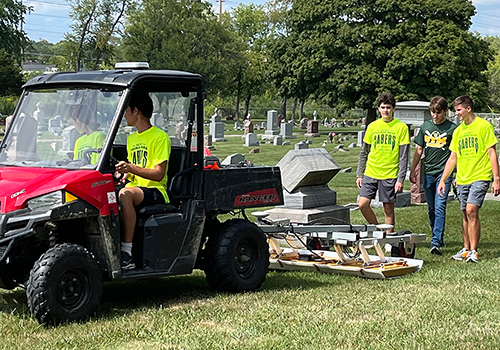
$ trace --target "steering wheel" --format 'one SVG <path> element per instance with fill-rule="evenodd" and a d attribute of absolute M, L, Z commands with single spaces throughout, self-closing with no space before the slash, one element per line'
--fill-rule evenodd
<path fill-rule="evenodd" d="M 83 160 L 87 163 L 84 165 L 91 164 L 91 157 L 93 153 L 101 153 L 102 149 L 103 148 L 98 149 L 94 148 L 89 148 L 84 151 L 82 155 L 82 160 Z"/>

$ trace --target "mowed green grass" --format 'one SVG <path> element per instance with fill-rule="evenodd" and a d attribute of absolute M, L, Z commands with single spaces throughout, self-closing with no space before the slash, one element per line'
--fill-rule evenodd
<path fill-rule="evenodd" d="M 482 232 L 479 264 L 452 261 L 449 256 L 461 248 L 461 214 L 457 201 L 449 204 L 443 256 L 430 255 L 428 251 L 429 240 L 418 245 L 416 257 L 424 260 L 423 271 L 393 280 L 370 280 L 353 277 L 304 272 L 270 272 L 262 288 L 256 292 L 236 294 L 217 293 L 207 286 L 203 272 L 196 271 L 192 275 L 105 284 L 103 302 L 96 317 L 85 323 L 76 323 L 47 328 L 42 327 L 29 315 L 24 290 L 0 291 L 0 349 L 278 349 L 498 349 L 500 345 L 500 245 L 499 221 L 500 202 L 487 201 L 481 210 Z M 353 173 L 338 174 L 329 184 L 338 192 L 338 201 L 342 204 L 356 202 L 355 169 L 359 151 L 335 152 L 329 143 L 326 148 L 343 168 L 353 166 Z M 240 139 L 230 138 L 227 143 L 216 143 L 216 154 L 223 158 L 228 154 L 239 152 L 256 164 L 276 164 L 287 149 L 265 144 L 260 146 L 261 154 L 249 154 Z M 429 234 L 426 205 L 413 205 L 408 208 L 396 208 L 396 228 Z M 351 211 L 351 222 L 364 223 L 359 211 Z M 322 141 L 315 139 L 312 146 L 320 146 Z M 382 218 L 382 210 L 376 209 L 377 215 Z"/>

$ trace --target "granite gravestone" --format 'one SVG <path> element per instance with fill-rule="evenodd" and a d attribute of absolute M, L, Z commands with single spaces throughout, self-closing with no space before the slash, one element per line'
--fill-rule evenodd
<path fill-rule="evenodd" d="M 336 192 L 328 188 L 328 182 L 342 169 L 324 148 L 315 148 L 289 151 L 277 164 L 280 168 L 284 190 L 284 205 L 267 211 L 270 215 L 269 218 L 274 220 L 284 218 L 288 218 L 294 223 L 309 224 L 313 223 L 334 224 L 350 224 L 350 209 L 336 204 Z"/>
<path fill-rule="evenodd" d="M 284 122 L 282 123 L 281 124 L 281 131 L 280 135 L 284 138 L 282 139 L 293 139 L 298 138 L 294 135 L 293 134 L 293 124 Z"/>
<path fill-rule="evenodd" d="M 253 133 L 249 133 L 245 135 L 245 142 L 243 146 L 247 147 L 254 146 L 258 146 L 259 144 L 257 137 L 257 134 Z"/>
<path fill-rule="evenodd" d="M 263 140 L 268 139 L 273 140 L 274 136 L 279 134 L 280 133 L 278 127 L 278 113 L 276 110 L 272 110 L 267 112 L 267 127 L 265 133 L 261 136 Z"/>
<path fill-rule="evenodd" d="M 211 119 L 211 122 L 209 127 L 209 131 L 213 138 L 213 141 L 218 142 L 226 142 L 227 140 L 224 136 L 224 124 L 221 120 L 221 118 L 218 114 L 214 114 Z"/>
<path fill-rule="evenodd" d="M 322 135 L 318 132 L 319 128 L 318 121 L 313 120 L 309 120 L 307 126 L 307 131 L 304 135 L 304 137 L 319 137 Z"/>

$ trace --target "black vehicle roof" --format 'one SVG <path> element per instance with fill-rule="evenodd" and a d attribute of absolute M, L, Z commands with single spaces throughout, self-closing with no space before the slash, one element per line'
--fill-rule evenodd
<path fill-rule="evenodd" d="M 126 87 L 133 85 L 136 81 L 145 79 L 158 80 L 166 80 L 182 82 L 195 81 L 193 80 L 202 81 L 201 75 L 187 72 L 171 70 L 137 70 L 123 69 L 119 70 L 70 72 L 59 72 L 48 74 L 44 74 L 30 79 L 22 88 L 42 87 L 48 85 L 70 85 L 73 83 L 85 85 L 112 85 Z"/>

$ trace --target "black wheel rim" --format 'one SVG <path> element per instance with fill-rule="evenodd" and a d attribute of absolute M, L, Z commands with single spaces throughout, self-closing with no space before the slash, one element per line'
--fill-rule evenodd
<path fill-rule="evenodd" d="M 255 267 L 257 263 L 258 255 L 258 251 L 254 245 L 247 241 L 242 241 L 237 247 L 235 257 L 234 255 L 235 268 L 238 274 L 243 278 L 247 278 L 253 276 Z"/>
<path fill-rule="evenodd" d="M 79 309 L 88 301 L 90 294 L 90 286 L 87 274 L 80 270 L 67 270 L 61 277 L 59 281 L 57 295 L 59 303 L 58 304 L 68 312 L 72 312 Z"/>

